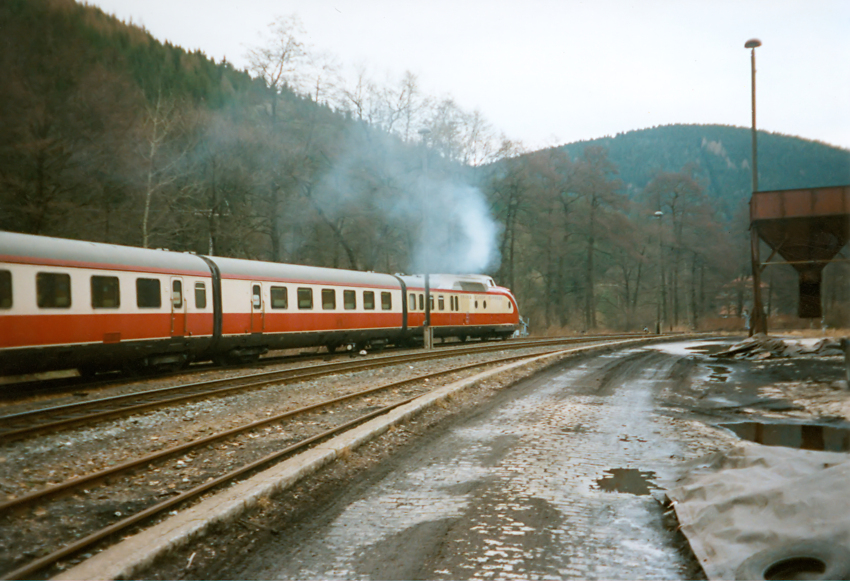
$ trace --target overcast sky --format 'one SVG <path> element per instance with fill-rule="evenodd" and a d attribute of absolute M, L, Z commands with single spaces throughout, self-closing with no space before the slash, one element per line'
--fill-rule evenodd
<path fill-rule="evenodd" d="M 240 68 L 246 67 L 246 49 L 256 44 L 276 15 L 298 14 L 306 30 L 308 43 L 315 49 L 335 54 L 345 66 L 366 65 L 378 80 L 400 77 L 406 69 L 416 73 L 425 92 L 437 97 L 452 96 L 464 110 L 479 110 L 495 129 L 533 149 L 659 125 L 685 123 L 750 126 L 750 58 L 744 42 L 758 37 L 764 45 L 756 50 L 758 129 L 800 136 L 850 149 L 850 0 L 238 0 L 94 0 L 89 2 L 126 21 L 143 26 L 154 36 L 190 50 L 199 49 L 217 61 L 225 57 Z"/>

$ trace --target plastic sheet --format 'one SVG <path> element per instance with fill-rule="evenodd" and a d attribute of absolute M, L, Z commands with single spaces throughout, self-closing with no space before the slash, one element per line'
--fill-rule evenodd
<path fill-rule="evenodd" d="M 850 553 L 850 455 L 843 453 L 811 451 L 744 443 L 734 448 L 726 454 L 713 456 L 696 466 L 666 491 L 667 498 L 672 502 L 682 530 L 709 579 L 735 579 L 737 570 L 745 560 L 763 551 L 795 542 L 823 540 L 845 548 Z"/>

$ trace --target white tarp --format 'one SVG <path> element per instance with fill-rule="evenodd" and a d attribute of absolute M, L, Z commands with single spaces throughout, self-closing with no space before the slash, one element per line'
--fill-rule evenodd
<path fill-rule="evenodd" d="M 748 558 L 764 550 L 795 541 L 826 539 L 850 551 L 850 455 L 844 453 L 811 451 L 744 443 L 725 454 L 712 457 L 678 480 L 665 494 L 673 503 L 681 528 L 709 579 L 735 579 L 736 570 Z"/>

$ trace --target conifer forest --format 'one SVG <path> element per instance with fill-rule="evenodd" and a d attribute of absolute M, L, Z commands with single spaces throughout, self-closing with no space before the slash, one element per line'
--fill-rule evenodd
<path fill-rule="evenodd" d="M 4 71 L 0 99 L 0 230 L 261 260 L 393 273 L 436 272 L 485 272 L 514 291 L 532 333 L 654 329 L 658 321 L 666 329 L 743 329 L 741 317 L 752 301 L 749 246 L 750 128 L 713 125 L 669 125 L 534 151 L 500 134 L 479 112 L 461 109 L 451 98 L 425 95 L 413 73 L 378 82 L 365 72 L 342 78 L 335 58 L 310 51 L 297 17 L 277 18 L 248 54 L 251 65 L 246 71 L 153 38 L 148 32 L 72 0 L 6 0 L 0 4 L 0 65 Z M 759 132 L 759 188 L 766 190 L 850 184 L 850 151 L 792 136 Z M 831 263 L 824 271 L 822 322 L 797 320 L 797 277 L 789 265 L 769 267 L 762 275 L 764 301 L 774 328 L 797 325 L 850 326 L 850 265 Z"/>

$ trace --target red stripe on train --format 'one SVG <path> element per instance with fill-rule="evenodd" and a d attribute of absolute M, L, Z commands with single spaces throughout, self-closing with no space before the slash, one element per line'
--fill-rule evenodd
<path fill-rule="evenodd" d="M 123 341 L 164 338 L 187 335 L 196 336 L 213 335 L 213 317 L 211 313 L 193 313 L 176 315 L 172 333 L 172 315 L 167 313 L 112 314 L 61 314 L 37 315 L 0 316 L 0 348 L 101 342 L 112 343 Z"/>

